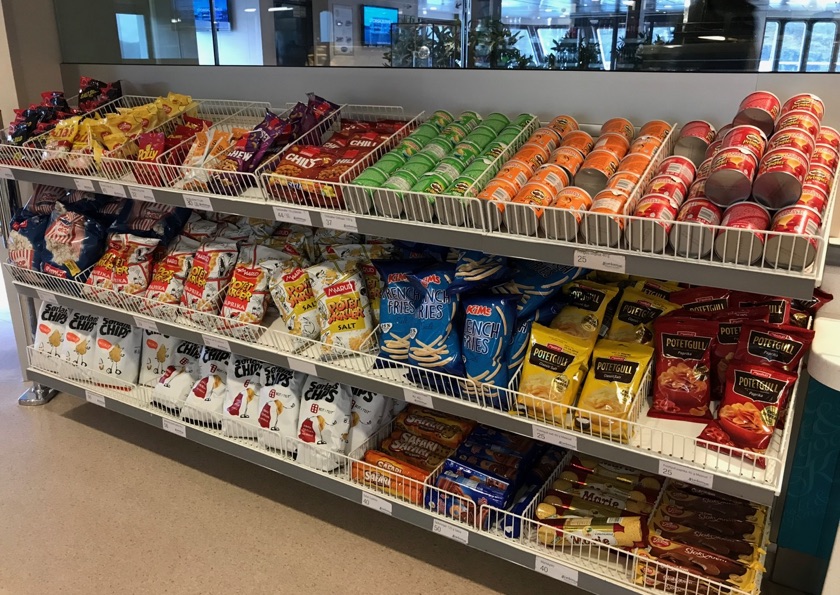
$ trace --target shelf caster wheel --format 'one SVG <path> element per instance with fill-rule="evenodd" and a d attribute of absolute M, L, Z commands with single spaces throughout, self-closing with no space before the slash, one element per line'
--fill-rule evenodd
<path fill-rule="evenodd" d="M 44 405 L 50 401 L 57 393 L 57 391 L 35 382 L 32 387 L 19 397 L 18 402 L 20 406 L 39 406 Z"/>

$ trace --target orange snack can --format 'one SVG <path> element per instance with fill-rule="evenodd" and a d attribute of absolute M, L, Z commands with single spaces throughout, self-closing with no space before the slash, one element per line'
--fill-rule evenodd
<path fill-rule="evenodd" d="M 561 138 L 565 137 L 569 133 L 579 129 L 579 125 L 576 119 L 568 115 L 559 115 L 550 121 L 549 126 L 558 132 Z"/>
<path fill-rule="evenodd" d="M 494 179 L 498 180 L 502 180 L 511 184 L 514 188 L 513 194 L 519 191 L 528 181 L 533 174 L 530 164 L 517 160 L 510 160 L 499 170 Z"/>
<path fill-rule="evenodd" d="M 618 133 L 611 133 L 602 134 L 596 141 L 593 150 L 605 149 L 611 151 L 621 160 L 629 151 L 630 143 L 625 136 Z"/>
<path fill-rule="evenodd" d="M 526 235 L 534 235 L 537 231 L 539 220 L 543 215 L 544 210 L 542 207 L 551 206 L 558 192 L 550 185 L 542 182 L 531 180 L 519 192 L 505 211 L 505 221 L 509 231 Z"/>
<path fill-rule="evenodd" d="M 558 165 L 549 163 L 538 169 L 529 182 L 538 182 L 546 184 L 553 188 L 555 194 L 570 184 L 570 177 L 565 169 Z"/>
<path fill-rule="evenodd" d="M 640 175 L 641 176 L 648 166 L 651 160 L 649 156 L 642 153 L 630 153 L 619 162 L 618 168 L 617 172 L 628 172 Z"/>
<path fill-rule="evenodd" d="M 540 221 L 540 227 L 548 239 L 557 239 L 567 241 L 574 240 L 577 236 L 580 224 L 585 212 L 589 210 L 593 202 L 591 195 L 582 188 L 570 186 L 561 190 L 555 198 L 551 208 L 545 209 L 545 213 Z"/>
<path fill-rule="evenodd" d="M 605 189 L 614 190 L 627 194 L 629 196 L 635 189 L 641 179 L 641 175 L 634 172 L 626 171 L 619 171 L 609 179 Z"/>
<path fill-rule="evenodd" d="M 653 120 L 644 124 L 640 129 L 639 136 L 644 136 L 649 135 L 657 137 L 663 140 L 667 137 L 671 130 L 671 124 L 663 120 Z"/>
<path fill-rule="evenodd" d="M 619 117 L 610 119 L 602 125 L 600 132 L 601 135 L 612 132 L 622 134 L 630 143 L 635 136 L 635 129 L 632 123 L 628 120 L 624 118 Z"/>
<path fill-rule="evenodd" d="M 499 229 L 501 222 L 502 214 L 505 210 L 504 203 L 512 201 L 520 189 L 510 182 L 506 180 L 497 177 L 490 181 L 488 184 L 476 197 L 490 202 L 485 209 L 489 225 L 494 229 Z M 472 215 L 474 221 L 481 221 L 480 214 L 474 212 Z"/>
<path fill-rule="evenodd" d="M 571 147 L 577 149 L 581 154 L 585 156 L 593 149 L 594 141 L 591 135 L 584 131 L 578 130 L 567 133 L 561 141 L 561 147 Z"/>
<path fill-rule="evenodd" d="M 654 154 L 658 151 L 662 144 L 662 140 L 658 137 L 650 135 L 646 135 L 637 137 L 630 146 L 629 153 L 640 153 L 652 158 Z"/>
<path fill-rule="evenodd" d="M 569 174 L 571 181 L 575 176 L 580 169 L 585 159 L 583 153 L 572 147 L 561 147 L 554 151 L 551 156 L 548 163 L 559 165 Z"/>
<path fill-rule="evenodd" d="M 608 180 L 617 171 L 619 163 L 618 157 L 611 151 L 604 149 L 600 149 L 594 151 L 588 155 L 579 171 L 575 177 L 575 183 L 586 190 L 591 194 L 596 194 L 605 188 Z"/>
<path fill-rule="evenodd" d="M 585 240 L 589 244 L 613 247 L 620 243 L 627 220 L 624 216 L 633 210 L 634 206 L 628 196 L 622 193 L 611 190 L 605 190 L 598 193 L 593 199 L 592 205 L 586 216 L 582 232 Z"/>
<path fill-rule="evenodd" d="M 561 135 L 554 129 L 550 127 L 543 127 L 536 130 L 527 141 L 526 144 L 531 143 L 536 144 L 543 147 L 550 153 L 558 147 L 561 141 Z"/>
<path fill-rule="evenodd" d="M 531 174 L 548 161 L 550 155 L 550 151 L 544 147 L 534 143 L 527 143 L 515 153 L 512 159 L 528 164 L 531 170 Z"/>

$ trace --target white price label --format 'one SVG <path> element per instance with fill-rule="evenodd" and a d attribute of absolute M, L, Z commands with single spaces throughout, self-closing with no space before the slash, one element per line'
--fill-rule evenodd
<path fill-rule="evenodd" d="M 170 432 L 177 435 L 181 437 L 186 437 L 186 429 L 185 425 L 177 422 L 166 419 L 162 419 L 162 428 L 166 431 Z"/>
<path fill-rule="evenodd" d="M 434 409 L 432 396 L 428 394 L 409 389 L 404 389 L 404 397 L 406 402 L 430 409 Z"/>
<path fill-rule="evenodd" d="M 694 485 L 710 489 L 713 488 L 713 474 L 668 461 L 661 460 L 659 463 L 659 474 L 663 476 L 685 482 Z"/>
<path fill-rule="evenodd" d="M 548 443 L 567 448 L 571 450 L 577 450 L 577 437 L 557 429 L 534 425 L 532 428 L 532 434 L 533 438 L 539 441 Z"/>
<path fill-rule="evenodd" d="M 101 407 L 106 407 L 105 397 L 102 395 L 86 389 L 85 394 L 86 401 Z"/>
<path fill-rule="evenodd" d="M 43 302 L 53 304 L 57 304 L 57 299 L 55 295 L 51 293 L 44 291 L 38 290 L 37 293 L 38 298 Z"/>
<path fill-rule="evenodd" d="M 625 273 L 626 260 L 624 255 L 620 255 L 597 251 L 585 250 L 575 250 L 574 255 L 574 266 L 602 271 L 617 273 Z"/>
<path fill-rule="evenodd" d="M 274 206 L 273 209 L 276 220 L 284 222 L 310 226 L 312 226 L 311 216 L 309 212 L 304 210 L 287 207 L 278 206 Z"/>
<path fill-rule="evenodd" d="M 288 358 L 288 367 L 292 370 L 306 374 L 310 376 L 317 376 L 317 369 L 315 364 L 313 363 L 295 358 Z"/>
<path fill-rule="evenodd" d="M 206 211 L 214 211 L 213 206 L 209 197 L 197 195 L 184 194 L 183 197 L 186 207 L 188 208 Z"/>
<path fill-rule="evenodd" d="M 544 558 L 540 556 L 536 556 L 534 569 L 538 572 L 571 585 L 577 587 L 579 574 L 577 570 L 572 569 L 558 562 Z"/>
<path fill-rule="evenodd" d="M 128 190 L 130 194 L 133 199 L 142 201 L 151 202 L 156 202 L 154 194 L 152 190 L 148 188 L 138 187 L 129 187 Z"/>
<path fill-rule="evenodd" d="M 226 339 L 214 336 L 208 335 L 203 335 L 203 341 L 205 346 L 229 352 L 231 351 L 230 344 Z"/>
<path fill-rule="evenodd" d="M 377 496 L 363 491 L 362 494 L 361 501 L 362 505 L 388 515 L 392 515 L 392 503 Z"/>
<path fill-rule="evenodd" d="M 141 329 L 146 330 L 152 332 L 159 332 L 156 323 L 156 321 L 141 317 L 134 317 L 135 326 Z"/>
<path fill-rule="evenodd" d="M 104 182 L 99 182 L 101 192 L 106 195 L 110 196 L 126 198 L 127 196 L 125 187 L 119 184 L 110 183 Z"/>
<path fill-rule="evenodd" d="M 0 178 L 8 180 L 13 180 L 15 179 L 13 170 L 9 168 L 5 167 L 0 167 Z"/>
<path fill-rule="evenodd" d="M 468 544 L 469 538 L 469 532 L 465 529 L 452 525 L 452 524 L 435 519 L 433 522 L 432 531 L 435 533 L 464 544 Z"/>
<path fill-rule="evenodd" d="M 355 217 L 350 215 L 341 215 L 324 213 L 322 216 L 322 223 L 324 227 L 341 231 L 354 232 L 358 232 L 358 229 Z"/>
<path fill-rule="evenodd" d="M 95 192 L 95 188 L 92 180 L 84 179 L 79 179 L 74 179 L 74 184 L 77 189 L 81 191 Z"/>

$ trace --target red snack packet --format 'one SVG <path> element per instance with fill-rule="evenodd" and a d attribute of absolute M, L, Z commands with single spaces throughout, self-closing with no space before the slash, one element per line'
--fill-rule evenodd
<path fill-rule="evenodd" d="M 794 300 L 792 304 L 796 309 L 808 312 L 811 316 L 815 316 L 818 311 L 826 304 L 833 300 L 833 295 L 818 288 L 814 290 L 813 297 L 809 300 Z"/>
<path fill-rule="evenodd" d="M 790 325 L 776 325 L 760 322 L 752 322 L 743 326 L 735 354 L 735 359 L 747 363 L 765 365 L 778 369 L 788 371 L 795 371 L 801 360 L 807 352 L 814 337 L 814 331 Z"/>
<path fill-rule="evenodd" d="M 711 418 L 710 406 L 711 394 L 711 381 L 710 377 L 711 355 L 718 332 L 718 322 L 713 320 L 694 319 L 682 317 L 661 317 L 654 322 L 654 345 L 657 353 L 652 407 L 647 414 L 652 417 L 700 422 Z"/>
<path fill-rule="evenodd" d="M 137 158 L 138 163 L 134 165 L 133 169 L 135 177 L 139 183 L 152 186 L 162 186 L 163 184 L 160 168 L 154 165 L 142 165 L 140 164 L 156 163 L 158 159 L 165 149 L 166 141 L 165 134 L 161 132 L 151 132 L 140 134 L 137 138 L 138 149 Z"/>
<path fill-rule="evenodd" d="M 671 293 L 667 300 L 680 305 L 686 310 L 693 312 L 713 312 L 725 310 L 729 307 L 729 299 L 730 291 L 725 289 L 704 287 L 693 288 Z"/>
<path fill-rule="evenodd" d="M 734 358 L 743 325 L 751 321 L 757 321 L 768 322 L 772 314 L 770 306 L 766 305 L 732 310 L 728 310 L 715 313 L 714 318 L 719 324 L 718 336 L 713 348 L 711 361 L 712 367 L 712 398 L 719 401 L 723 396 L 726 378 L 726 372 L 729 365 Z"/>
<path fill-rule="evenodd" d="M 732 292 L 730 295 L 730 308 L 744 308 L 767 305 L 771 307 L 771 319 L 768 321 L 774 324 L 787 324 L 790 322 L 791 306 L 791 302 L 790 298 L 767 296 L 743 292 Z"/>

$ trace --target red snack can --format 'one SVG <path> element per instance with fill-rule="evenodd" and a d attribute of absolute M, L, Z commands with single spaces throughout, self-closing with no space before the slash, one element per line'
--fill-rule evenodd
<path fill-rule="evenodd" d="M 635 129 L 633 125 L 628 119 L 618 117 L 620 118 L 613 118 L 604 123 L 601 128 L 600 133 L 602 135 L 609 133 L 618 133 L 623 135 L 629 142 L 632 141 L 635 136 Z"/>
<path fill-rule="evenodd" d="M 611 151 L 621 160 L 629 151 L 630 143 L 624 135 L 614 132 L 610 132 L 601 135 L 596 141 L 593 150 L 597 150 L 602 149 Z"/>
<path fill-rule="evenodd" d="M 815 143 L 813 137 L 803 130 L 792 128 L 789 128 L 779 131 L 772 136 L 767 144 L 767 152 L 777 148 L 791 148 L 799 150 L 807 155 L 811 155 L 815 148 Z"/>
<path fill-rule="evenodd" d="M 796 203 L 800 195 L 805 177 L 809 170 L 809 157 L 796 149 L 786 148 L 778 148 L 766 154 L 760 163 L 757 175 L 753 187 L 753 196 L 756 201 L 774 210 L 780 209 Z"/>
<path fill-rule="evenodd" d="M 678 222 L 697 225 L 675 225 L 670 234 L 670 242 L 677 255 L 692 258 L 704 258 L 712 249 L 715 231 L 712 226 L 716 226 L 720 224 L 723 212 L 713 203 L 704 197 L 685 201 L 676 218 Z"/>
<path fill-rule="evenodd" d="M 734 127 L 728 131 L 722 142 L 721 148 L 738 147 L 744 148 L 753 153 L 757 160 L 760 160 L 764 153 L 767 145 L 766 136 L 760 128 L 750 125 L 740 125 Z"/>
<path fill-rule="evenodd" d="M 776 129 L 779 130 L 784 130 L 788 128 L 793 128 L 803 130 L 809 134 L 816 140 L 821 130 L 820 120 L 815 115 L 808 111 L 799 110 L 786 113 L 780 117 Z"/>
<path fill-rule="evenodd" d="M 816 186 L 828 196 L 830 195 L 834 176 L 834 172 L 833 172 L 823 165 L 817 164 L 812 166 L 805 177 L 803 186 L 808 185 Z"/>
<path fill-rule="evenodd" d="M 828 200 L 828 196 L 820 187 L 808 184 L 806 184 L 803 188 L 799 199 L 796 205 L 807 207 L 812 209 L 819 213 L 821 218 L 824 216 Z"/>
<path fill-rule="evenodd" d="M 728 132 L 730 130 L 736 125 L 732 123 L 729 123 L 720 128 L 717 132 L 715 137 L 715 141 L 722 141 L 722 140 Z"/>
<path fill-rule="evenodd" d="M 669 197 L 657 194 L 648 194 L 641 199 L 635 208 L 634 216 L 642 219 L 630 219 L 627 226 L 627 236 L 630 249 L 651 253 L 663 253 L 668 241 L 668 236 L 673 226 L 677 211 Z"/>
<path fill-rule="evenodd" d="M 823 126 L 820 130 L 817 140 L 817 144 L 827 144 L 840 151 L 840 133 L 834 128 Z"/>
<path fill-rule="evenodd" d="M 749 95 L 741 102 L 738 112 L 733 121 L 736 126 L 744 124 L 756 126 L 762 130 L 768 136 L 772 134 L 774 129 L 774 124 L 781 111 L 781 103 L 777 96 L 772 93 L 765 91 L 758 91 Z"/>
<path fill-rule="evenodd" d="M 781 112 L 782 116 L 793 111 L 807 111 L 813 114 L 821 121 L 825 112 L 825 104 L 818 96 L 807 93 L 803 93 L 792 96 L 782 105 Z"/>
<path fill-rule="evenodd" d="M 581 168 L 575 177 L 575 184 L 585 189 L 591 194 L 596 194 L 605 188 L 609 178 L 617 171 L 619 160 L 613 152 L 605 149 L 600 149 L 591 152 L 585 160 Z"/>
<path fill-rule="evenodd" d="M 590 244 L 606 246 L 615 246 L 619 244 L 627 220 L 623 215 L 633 211 L 633 205 L 628 196 L 622 193 L 610 190 L 604 190 L 595 196 L 591 207 L 586 216 L 582 231 L 585 240 Z"/>
<path fill-rule="evenodd" d="M 697 180 L 689 189 L 688 195 L 686 196 L 686 200 L 692 200 L 698 198 L 707 198 L 705 191 L 706 180 Z"/>
<path fill-rule="evenodd" d="M 610 178 L 605 189 L 618 191 L 626 194 L 629 196 L 635 189 L 641 179 L 641 175 L 628 171 L 619 171 Z"/>
<path fill-rule="evenodd" d="M 536 130 L 529 138 L 526 142 L 536 144 L 546 149 L 549 153 L 555 150 L 559 145 L 561 141 L 561 135 L 555 129 L 548 127 L 543 127 Z"/>
<path fill-rule="evenodd" d="M 573 240 L 577 237 L 579 226 L 585 212 L 589 210 L 593 202 L 591 195 L 581 188 L 570 186 L 561 190 L 555 198 L 551 208 L 547 209 L 540 221 L 540 226 L 548 239 Z"/>
<path fill-rule="evenodd" d="M 657 175 L 670 175 L 678 178 L 684 182 L 686 189 L 694 180 L 696 172 L 696 167 L 692 161 L 684 156 L 674 155 L 663 160 L 657 170 Z"/>
<path fill-rule="evenodd" d="M 686 123 L 680 131 L 679 139 L 690 139 L 694 138 L 699 139 L 702 143 L 703 147 L 706 147 L 715 140 L 716 131 L 713 125 L 706 121 L 697 120 Z"/>
<path fill-rule="evenodd" d="M 669 175 L 659 175 L 652 179 L 647 188 L 646 195 L 655 195 L 667 197 L 677 211 L 684 201 L 687 189 L 682 180 Z"/>
<path fill-rule="evenodd" d="M 593 137 L 584 131 L 576 130 L 566 134 L 563 138 L 561 143 L 561 147 L 571 147 L 577 149 L 581 154 L 585 156 L 592 150 L 594 143 Z"/>
<path fill-rule="evenodd" d="M 712 166 L 714 159 L 712 158 L 707 158 L 698 166 L 694 181 L 695 182 L 708 178 L 711 173 Z"/>
<path fill-rule="evenodd" d="M 639 136 L 648 136 L 648 135 L 657 137 L 663 140 L 667 137 L 671 130 L 671 124 L 662 120 L 653 120 L 644 124 L 640 129 Z"/>
<path fill-rule="evenodd" d="M 579 129 L 579 125 L 576 119 L 568 115 L 560 115 L 551 120 L 549 126 L 559 133 L 561 139 L 571 132 Z"/>
<path fill-rule="evenodd" d="M 837 171 L 840 158 L 838 151 L 831 146 L 826 144 L 821 144 L 816 146 L 810 160 L 811 165 L 823 165 L 833 172 Z"/>
<path fill-rule="evenodd" d="M 740 202 L 726 209 L 721 224 L 725 229 L 720 229 L 714 243 L 715 255 L 724 262 L 751 265 L 759 261 L 762 257 L 766 234 L 771 218 L 768 210 L 761 205 L 753 202 Z"/>
<path fill-rule="evenodd" d="M 640 175 L 641 176 L 648 166 L 651 160 L 649 156 L 641 153 L 630 153 L 621 160 L 618 167 L 618 172 L 628 172 Z"/>
<path fill-rule="evenodd" d="M 560 166 L 569 173 L 571 180 L 577 174 L 584 161 L 584 155 L 579 151 L 572 147 L 561 147 L 554 151 L 551 156 L 548 163 L 555 164 Z"/>
<path fill-rule="evenodd" d="M 752 190 L 752 183 L 758 166 L 757 161 L 751 152 L 742 148 L 729 148 L 720 151 L 714 158 L 711 173 L 707 179 L 705 189 L 707 197 L 719 206 L 725 207 L 748 198 Z"/>
<path fill-rule="evenodd" d="M 766 259 L 769 264 L 777 268 L 788 270 L 801 270 L 808 267 L 814 262 L 818 247 L 817 235 L 822 226 L 822 217 L 817 211 L 797 204 L 780 210 L 775 214 L 770 228 L 772 232 L 798 234 L 798 236 L 778 235 L 769 235 L 766 244 Z"/>
<path fill-rule="evenodd" d="M 658 137 L 650 135 L 638 136 L 633 142 L 630 147 L 629 153 L 638 153 L 646 155 L 651 159 L 661 146 L 663 141 Z"/>
<path fill-rule="evenodd" d="M 712 158 L 717 155 L 717 153 L 721 150 L 723 141 L 724 140 L 720 139 L 712 142 L 709 146 L 704 155 L 706 159 Z"/>

